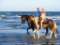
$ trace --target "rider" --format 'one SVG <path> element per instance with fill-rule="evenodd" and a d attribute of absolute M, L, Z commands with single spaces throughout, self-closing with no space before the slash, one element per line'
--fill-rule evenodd
<path fill-rule="evenodd" d="M 38 7 L 37 10 L 35 14 L 33 15 L 38 16 L 40 15 L 40 11 Z"/>
<path fill-rule="evenodd" d="M 39 17 L 38 16 L 40 15 L 40 11 L 38 7 L 37 10 L 35 13 L 35 17 L 36 15 L 35 20 L 35 21 L 37 29 L 39 29 L 38 21 Z"/>
<path fill-rule="evenodd" d="M 43 22 L 46 18 L 46 13 L 44 8 L 41 8 L 41 12 L 39 8 L 37 8 L 37 12 L 36 10 L 35 16 L 40 16 L 41 18 L 41 27 L 42 29 L 42 24 Z"/>
<path fill-rule="evenodd" d="M 42 17 L 41 18 L 41 22 L 40 20 L 41 24 L 40 22 L 42 28 L 42 24 L 46 17 L 45 18 L 46 14 L 43 7 L 41 10 L 41 13 L 38 7 L 37 10 L 38 11 L 36 11 L 34 16 L 37 16 L 33 19 L 35 19 L 36 28 L 34 32 L 35 33 L 37 33 L 38 37 L 38 40 L 40 38 L 39 29 L 40 25 L 38 24 L 39 18 L 38 16 Z M 34 36 L 35 39 L 35 34 Z"/>
<path fill-rule="evenodd" d="M 40 17 L 42 18 L 41 23 L 41 27 L 42 29 L 42 24 L 43 22 L 46 18 L 46 13 L 44 8 L 41 8 L 41 13 Z"/>

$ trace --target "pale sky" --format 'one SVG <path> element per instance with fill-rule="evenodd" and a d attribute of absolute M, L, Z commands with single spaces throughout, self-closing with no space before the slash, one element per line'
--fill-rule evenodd
<path fill-rule="evenodd" d="M 46 11 L 60 11 L 60 0 L 0 0 L 0 11 L 35 11 L 37 7 L 38 8 L 43 8 L 41 7 L 45 8 Z"/>

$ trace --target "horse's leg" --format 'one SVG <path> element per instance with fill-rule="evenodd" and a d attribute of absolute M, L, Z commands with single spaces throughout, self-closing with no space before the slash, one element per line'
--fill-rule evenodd
<path fill-rule="evenodd" d="M 36 33 L 37 31 L 34 26 L 32 26 L 33 34 L 33 38 L 35 41 L 36 37 Z"/>
<path fill-rule="evenodd" d="M 53 32 L 53 31 L 51 31 L 50 36 L 51 39 L 54 33 Z"/>
<path fill-rule="evenodd" d="M 54 32 L 54 37 L 57 38 L 57 26 L 54 22 L 54 26 L 51 31 L 53 33 L 51 34 L 52 36 Z"/>
<path fill-rule="evenodd" d="M 29 34 L 28 29 L 29 31 L 29 26 L 27 29 L 27 34 Z"/>
<path fill-rule="evenodd" d="M 55 38 L 57 38 L 57 36 L 58 30 L 56 28 L 56 31 L 54 33 Z"/>
<path fill-rule="evenodd" d="M 45 35 L 47 36 L 48 32 L 48 28 L 47 26 Z"/>
<path fill-rule="evenodd" d="M 32 26 L 33 34 L 33 39 L 36 40 L 34 39 L 39 39 L 40 38 L 39 34 L 39 30 L 38 30 L 33 27 Z"/>
<path fill-rule="evenodd" d="M 33 34 L 34 39 L 38 39 L 39 41 L 40 37 L 40 34 L 39 29 L 33 29 L 33 32 L 34 36 Z"/>
<path fill-rule="evenodd" d="M 27 34 L 29 34 L 28 30 L 32 27 L 31 26 L 29 22 L 28 23 Z"/>
<path fill-rule="evenodd" d="M 50 38 L 55 37 L 56 39 L 57 35 L 56 32 L 52 30 L 50 34 Z"/>
<path fill-rule="evenodd" d="M 33 38 L 35 41 L 36 37 L 36 31 L 34 29 L 33 34 Z"/>
<path fill-rule="evenodd" d="M 55 38 L 57 38 L 57 34 L 55 32 L 54 34 Z"/>
<path fill-rule="evenodd" d="M 40 31 L 38 29 L 37 34 L 38 41 L 40 38 Z"/>
<path fill-rule="evenodd" d="M 53 29 L 54 33 L 56 39 L 57 37 L 57 32 L 58 34 L 57 25 L 54 21 L 54 27 Z"/>

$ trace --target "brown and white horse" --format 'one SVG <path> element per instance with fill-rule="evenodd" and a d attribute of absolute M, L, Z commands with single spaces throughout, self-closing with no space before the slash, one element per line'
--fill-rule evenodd
<path fill-rule="evenodd" d="M 21 16 L 21 21 L 24 23 L 26 20 L 28 22 L 28 26 L 29 26 L 27 29 L 27 33 L 29 33 L 28 30 L 31 29 L 35 32 L 39 32 L 39 29 L 41 29 L 41 17 L 38 17 L 25 15 L 23 16 Z M 56 37 L 57 27 L 56 21 L 55 23 L 52 19 L 51 19 L 47 19 L 43 21 L 42 24 L 42 26 L 45 30 L 46 28 L 46 34 L 45 35 L 49 34 L 48 33 L 48 29 L 52 30 L 51 31 L 50 37 L 52 37 L 53 33 L 54 33 Z M 40 38 L 39 34 L 38 36 L 38 40 Z M 33 36 L 34 38 L 35 40 L 35 35 Z"/>

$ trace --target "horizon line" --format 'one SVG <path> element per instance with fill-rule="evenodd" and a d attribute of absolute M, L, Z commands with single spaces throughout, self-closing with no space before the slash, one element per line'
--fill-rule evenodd
<path fill-rule="evenodd" d="M 35 11 L 0 11 L 1 12 L 37 12 Z M 60 12 L 60 11 L 44 11 L 47 12 Z"/>

